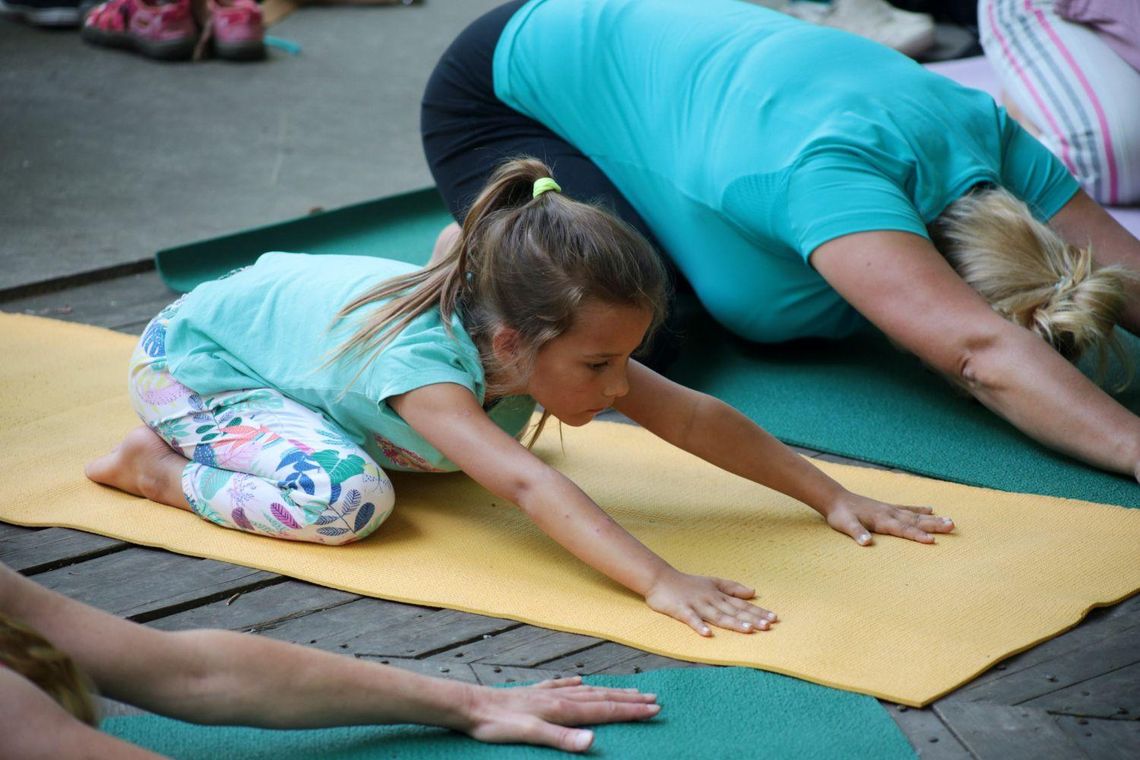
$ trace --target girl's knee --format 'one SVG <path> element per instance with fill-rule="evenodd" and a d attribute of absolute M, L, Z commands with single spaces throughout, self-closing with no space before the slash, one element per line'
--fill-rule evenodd
<path fill-rule="evenodd" d="M 394 491 L 390 482 L 383 473 L 377 469 L 371 473 L 367 471 L 334 486 L 327 501 L 313 520 L 315 540 L 328 545 L 343 545 L 363 539 L 375 531 L 390 515 L 394 506 Z"/>

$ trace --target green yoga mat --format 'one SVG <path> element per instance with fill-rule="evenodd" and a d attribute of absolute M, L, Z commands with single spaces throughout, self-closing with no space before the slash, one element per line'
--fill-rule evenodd
<path fill-rule="evenodd" d="M 159 251 L 156 255 L 156 266 L 165 283 L 175 291 L 186 292 L 202 282 L 219 277 L 236 268 L 253 263 L 260 254 L 269 251 L 303 252 L 318 254 L 356 254 L 390 258 L 413 263 L 427 263 L 439 231 L 452 220 L 434 188 L 427 188 L 296 219 Z"/>
<path fill-rule="evenodd" d="M 1043 448 L 926 369 L 913 357 L 896 350 L 875 330 L 842 342 L 806 342 L 777 346 L 757 346 L 738 341 L 700 315 L 689 327 L 682 357 L 669 373 L 681 382 L 719 397 L 738 408 L 786 442 L 943 479 L 1009 491 L 1044 494 L 1140 508 L 1140 486 L 1130 479 L 1100 472 Z M 273 250 L 372 255 L 419 263 L 427 261 L 439 230 L 452 220 L 434 189 L 426 189 L 158 252 L 157 269 L 171 288 L 182 291 L 254 261 L 262 252 Z M 1126 407 L 1140 412 L 1140 381 L 1118 397 Z M 1128 352 L 1140 367 L 1140 342 L 1125 335 Z M 1121 377 L 1120 367 L 1114 367 L 1108 380 Z"/>
<path fill-rule="evenodd" d="M 634 687 L 657 694 L 663 711 L 651 722 L 598 726 L 590 757 L 656 760 L 663 757 L 718 757 L 873 758 L 880 760 L 916 757 L 909 743 L 875 699 L 746 668 L 704 668 L 656 671 L 635 676 L 591 677 L 589 683 L 617 687 Z M 481 744 L 465 736 L 440 729 L 412 726 L 357 727 L 295 731 L 199 726 L 150 715 L 106 719 L 102 729 L 120 738 L 180 760 L 235 757 L 270 760 L 308 758 L 331 760 L 446 758 L 539 758 L 570 757 L 545 748 Z"/>

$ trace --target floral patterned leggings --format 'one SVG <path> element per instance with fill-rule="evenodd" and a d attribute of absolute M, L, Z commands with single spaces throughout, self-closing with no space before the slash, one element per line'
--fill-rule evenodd
<path fill-rule="evenodd" d="M 329 419 L 272 389 L 261 388 L 200 395 L 176 381 L 166 368 L 165 336 L 167 324 L 179 306 L 179 301 L 165 308 L 147 327 L 130 361 L 129 386 L 132 403 L 142 421 L 180 454 L 191 460 L 182 471 L 182 489 L 195 513 L 221 526 L 284 539 L 342 545 L 366 537 L 388 517 L 394 504 L 392 484 L 376 463 Z"/>

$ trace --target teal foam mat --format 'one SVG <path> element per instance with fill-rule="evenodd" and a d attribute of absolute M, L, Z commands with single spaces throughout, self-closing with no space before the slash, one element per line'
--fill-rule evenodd
<path fill-rule="evenodd" d="M 756 670 L 737 668 L 697 668 L 655 671 L 634 676 L 600 676 L 586 679 L 593 684 L 616 687 L 634 687 L 657 694 L 663 711 L 648 722 L 598 726 L 594 746 L 586 757 L 628 760 L 660 760 L 664 758 L 850 758 L 889 760 L 917 757 L 886 711 L 874 699 Z M 290 731 L 194 725 L 150 715 L 106 719 L 102 728 L 108 733 L 178 760 L 215 760 L 219 758 L 357 760 L 396 758 L 414 760 L 426 758 L 507 759 L 573 757 L 550 749 L 517 745 L 487 745 L 442 729 L 411 726 L 359 727 Z"/>
<path fill-rule="evenodd" d="M 269 251 L 371 255 L 415 263 L 427 263 L 438 232 L 452 220 L 433 187 L 329 211 L 318 212 L 306 217 L 162 250 L 156 254 L 156 267 L 164 282 L 174 291 L 187 292 L 199 283 L 219 277 L 236 268 L 253 263 L 260 254 Z"/>

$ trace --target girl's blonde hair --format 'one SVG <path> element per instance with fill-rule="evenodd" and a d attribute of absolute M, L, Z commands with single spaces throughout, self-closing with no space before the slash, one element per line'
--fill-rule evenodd
<path fill-rule="evenodd" d="M 990 187 L 973 191 L 953 202 L 931 226 L 933 240 L 959 274 L 1005 318 L 1038 334 L 1068 360 L 1075 362 L 1088 350 L 1097 349 L 1102 378 L 1109 348 L 1127 365 L 1127 358 L 1113 330 L 1124 312 L 1126 285 L 1133 275 L 1121 266 L 1095 267 L 1091 247 L 1082 248 L 1068 244 L 1052 229 L 1034 218 L 1027 205 L 1002 188 Z"/>
<path fill-rule="evenodd" d="M 58 649 L 36 631 L 18 621 L 0 613 L 0 666 L 10 669 L 33 683 L 55 700 L 61 707 L 78 719 L 94 727 L 98 727 L 98 714 L 93 696 L 94 691 L 90 680 L 67 654 Z"/>
<path fill-rule="evenodd" d="M 480 352 L 486 377 L 488 397 L 502 395 L 515 382 L 529 377 L 538 349 L 571 328 L 580 307 L 587 301 L 640 308 L 653 315 L 644 345 L 665 316 L 668 280 L 663 264 L 647 241 L 628 225 L 598 207 L 573 200 L 559 192 L 551 191 L 532 197 L 535 180 L 553 176 L 550 168 L 537 159 L 523 157 L 506 161 L 497 168 L 468 211 L 457 239 L 442 260 L 421 270 L 381 282 L 342 308 L 336 318 L 342 320 L 365 306 L 388 301 L 363 315 L 355 333 L 340 347 L 331 361 L 350 355 L 362 357 L 366 367 L 403 328 L 426 310 L 438 307 L 444 327 L 450 332 L 451 317 L 457 313 Z M 491 350 L 491 336 L 500 326 L 518 331 L 522 346 L 508 367 Z"/>

